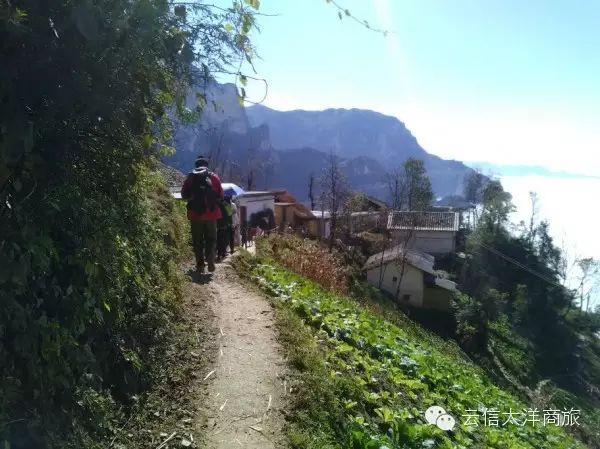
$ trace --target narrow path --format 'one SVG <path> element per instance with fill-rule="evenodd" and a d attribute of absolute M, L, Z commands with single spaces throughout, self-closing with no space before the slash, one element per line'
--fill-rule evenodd
<path fill-rule="evenodd" d="M 217 266 L 217 271 L 212 275 L 195 276 L 195 281 L 188 290 L 188 294 L 193 296 L 192 307 L 207 308 L 205 325 L 211 329 L 212 337 L 206 342 L 210 365 L 207 369 L 208 380 L 201 380 L 205 383 L 203 416 L 198 424 L 199 432 L 207 437 L 203 447 L 210 449 L 234 448 L 238 447 L 267 449 L 284 447 L 283 424 L 283 407 L 285 403 L 285 383 L 286 367 L 276 337 L 272 307 L 257 290 L 240 279 L 227 261 Z"/>

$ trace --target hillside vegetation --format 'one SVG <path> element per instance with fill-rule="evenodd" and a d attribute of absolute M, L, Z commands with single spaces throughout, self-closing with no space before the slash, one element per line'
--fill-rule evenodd
<path fill-rule="evenodd" d="M 600 356 L 598 334 L 600 327 L 600 313 L 583 309 L 582 301 L 575 292 L 564 287 L 566 264 L 565 257 L 549 235 L 549 224 L 533 216 L 529 225 L 514 226 L 508 221 L 513 208 L 510 195 L 497 180 L 486 180 L 480 175 L 471 203 L 478 204 L 467 212 L 470 225 L 461 230 L 462 257 L 451 255 L 437 260 L 438 271 L 458 283 L 452 313 L 435 313 L 431 310 L 415 309 L 405 310 L 411 317 L 430 329 L 456 342 L 492 381 L 540 411 L 554 409 L 578 410 L 581 419 L 567 430 L 590 448 L 597 448 L 600 443 L 600 403 L 597 386 L 600 373 Z M 343 241 L 335 246 L 341 251 L 329 252 L 318 243 L 287 236 L 271 236 L 256 243 L 260 254 L 338 294 L 349 294 L 356 300 L 373 296 L 371 290 L 362 284 L 361 266 L 364 260 L 361 254 L 368 246 L 361 244 L 362 236 L 350 236 L 344 228 L 338 234 Z M 395 315 L 401 316 L 400 303 L 385 299 Z M 385 231 L 378 234 L 382 243 L 390 240 Z M 377 302 L 382 302 L 382 295 L 377 295 Z M 426 208 L 430 199 L 422 203 Z"/>
<path fill-rule="evenodd" d="M 465 259 L 455 258 L 449 270 L 456 281 L 462 294 L 457 297 L 454 316 L 457 322 L 456 338 L 469 354 L 496 376 L 501 381 L 508 382 L 525 396 L 544 404 L 560 407 L 573 404 L 585 417 L 574 431 L 589 447 L 600 448 L 600 398 L 598 387 L 600 380 L 600 349 L 598 335 L 600 328 L 600 314 L 598 310 L 587 309 L 578 291 L 568 290 L 565 285 L 570 268 L 565 255 L 550 236 L 550 223 L 539 219 L 535 211 L 535 194 L 532 194 L 533 211 L 529 224 L 512 225 L 508 220 L 513 208 L 510 193 L 506 192 L 499 181 L 491 181 L 473 197 L 482 206 L 472 212 L 475 224 L 467 232 Z"/>
<path fill-rule="evenodd" d="M 410 448 L 425 447 L 434 448 L 476 447 L 487 448 L 580 448 L 584 447 L 556 425 L 543 425 L 544 413 L 540 409 L 541 422 L 501 426 L 511 409 L 515 412 L 533 408 L 495 385 L 455 346 L 444 343 L 412 325 L 401 326 L 383 318 L 380 314 L 363 307 L 354 300 L 331 292 L 308 280 L 286 270 L 268 259 L 248 260 L 242 265 L 263 290 L 272 296 L 283 313 L 289 312 L 304 324 L 297 326 L 298 333 L 307 332 L 312 338 L 303 342 L 304 350 L 288 346 L 293 356 L 291 360 L 305 373 L 309 383 L 302 390 L 305 397 L 290 434 L 295 447 Z M 424 410 L 433 405 L 441 406 L 457 420 L 455 431 L 447 432 L 425 423 Z M 494 409 L 500 416 L 500 426 L 485 426 L 481 417 L 478 426 L 465 425 L 467 414 L 481 415 L 487 409 L 490 414 Z"/>
<path fill-rule="evenodd" d="M 241 58 L 251 58 L 253 51 L 247 36 L 254 23 L 253 12 L 259 2 L 232 5 L 231 9 L 216 10 L 199 1 L 175 6 L 165 0 L 122 0 L 89 2 L 20 0 L 0 2 L 0 266 L 0 446 L 6 449 L 60 447 L 108 447 L 109 438 L 122 427 L 121 418 L 156 381 L 157 361 L 163 353 L 179 309 L 181 278 L 178 265 L 185 242 L 182 211 L 177 208 L 157 171 L 157 159 L 172 150 L 168 110 L 187 118 L 200 114 L 204 105 L 200 95 L 192 111 L 183 106 L 186 86 L 191 83 L 191 64 L 202 66 L 205 78 L 215 70 L 226 70 Z M 222 26 L 233 23 L 229 32 Z"/>

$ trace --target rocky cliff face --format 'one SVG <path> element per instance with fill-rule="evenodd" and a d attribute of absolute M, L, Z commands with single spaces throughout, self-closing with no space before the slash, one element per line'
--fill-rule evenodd
<path fill-rule="evenodd" d="M 245 108 L 239 103 L 236 85 L 230 83 L 224 84 L 219 84 L 212 80 L 200 81 L 192 90 L 191 88 L 186 97 L 186 104 L 189 109 L 195 108 L 198 100 L 197 95 L 204 95 L 206 105 L 203 112 L 202 119 L 200 124 L 206 128 L 225 126 L 230 132 L 241 134 L 247 133 L 250 127 Z"/>
<path fill-rule="evenodd" d="M 436 194 L 442 196 L 461 193 L 463 177 L 471 170 L 460 162 L 442 159 L 425 151 L 402 122 L 395 118 L 372 111 L 355 109 L 330 109 L 323 111 L 277 111 L 263 106 L 243 107 L 238 102 L 236 87 L 232 84 L 218 84 L 213 81 L 195 86 L 186 97 L 189 109 L 195 108 L 198 93 L 205 95 L 206 103 L 202 117 L 197 123 L 189 124 L 175 123 L 175 139 L 176 154 L 166 159 L 166 163 L 184 172 L 190 171 L 196 157 L 201 154 L 211 157 L 213 167 L 226 180 L 246 184 L 249 171 L 253 173 L 255 188 L 285 187 L 301 200 L 306 200 L 308 193 L 308 178 L 312 174 L 318 177 L 326 164 L 327 153 L 332 150 L 342 158 L 342 167 L 352 188 L 385 199 L 387 194 L 383 178 L 385 171 L 400 166 L 409 156 L 424 160 Z"/>
<path fill-rule="evenodd" d="M 307 111 L 301 110 L 284 112 L 257 105 L 247 109 L 248 121 L 253 125 L 266 124 L 270 128 L 271 142 L 275 148 L 282 150 L 304 147 L 308 147 L 327 152 L 331 150 L 347 158 L 368 156 L 382 163 L 394 163 L 400 158 L 405 159 L 411 157 L 425 159 L 430 155 L 423 150 L 404 124 L 395 118 L 369 110 L 351 109 L 329 109 L 322 111 Z"/>
<path fill-rule="evenodd" d="M 235 84 L 219 84 L 213 81 L 202 82 L 190 89 L 186 98 L 186 105 L 191 111 L 197 106 L 197 95 L 204 95 L 205 105 L 200 120 L 191 124 L 184 124 L 174 119 L 174 145 L 176 149 L 176 154 L 165 159 L 166 163 L 184 172 L 188 172 L 193 166 L 193 162 L 198 155 L 203 155 L 210 158 L 215 170 L 221 169 L 226 172 L 234 166 L 239 174 L 245 171 L 249 163 L 248 159 L 263 158 L 270 159 L 271 147 L 268 127 L 264 125 L 250 126 L 245 108 L 239 103 Z"/>
<path fill-rule="evenodd" d="M 462 180 L 471 169 L 459 161 L 445 160 L 426 152 L 402 122 L 395 118 L 369 110 L 351 109 L 329 109 L 322 111 L 278 111 L 259 105 L 247 108 L 249 123 L 254 126 L 261 124 L 269 126 L 271 142 L 274 148 L 282 151 L 305 147 L 327 152 L 332 150 L 345 159 L 360 158 L 364 162 L 371 159 L 385 167 L 394 168 L 399 166 L 409 157 L 423 159 L 437 196 L 461 193 L 462 189 Z"/>

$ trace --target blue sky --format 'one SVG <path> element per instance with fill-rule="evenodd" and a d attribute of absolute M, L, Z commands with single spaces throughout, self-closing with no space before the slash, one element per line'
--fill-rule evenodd
<path fill-rule="evenodd" d="M 261 11 L 280 15 L 259 18 L 261 32 L 253 35 L 261 59 L 256 62 L 257 71 L 269 82 L 269 93 L 263 104 L 278 109 L 366 108 L 396 116 L 406 124 L 426 150 L 446 158 L 507 164 L 526 164 L 586 174 L 600 174 L 600 48 L 600 2 L 596 1 L 468 0 L 338 0 L 338 4 L 349 9 L 356 16 L 391 32 L 387 37 L 369 31 L 349 19 L 338 20 L 336 8 L 322 0 L 261 0 Z M 264 89 L 261 84 L 252 84 L 247 91 L 251 99 L 261 99 Z"/>

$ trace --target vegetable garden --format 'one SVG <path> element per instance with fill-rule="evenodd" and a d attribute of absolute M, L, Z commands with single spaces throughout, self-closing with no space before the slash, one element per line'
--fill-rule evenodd
<path fill-rule="evenodd" d="M 273 297 L 278 308 L 299 318 L 304 332 L 308 332 L 317 344 L 322 379 L 312 389 L 306 389 L 304 403 L 312 403 L 308 412 L 298 409 L 295 416 L 306 435 L 302 439 L 296 432 L 291 443 L 297 447 L 323 447 L 323 440 L 332 447 L 373 448 L 495 448 L 501 449 L 584 448 L 556 424 L 544 423 L 544 410 L 536 410 L 540 421 L 505 423 L 511 410 L 517 416 L 525 409 L 530 416 L 535 406 L 524 404 L 515 397 L 494 385 L 479 368 L 457 353 L 443 350 L 434 340 L 416 338 L 414 334 L 361 307 L 353 300 L 330 292 L 312 282 L 290 272 L 267 259 L 250 260 L 245 266 L 248 273 L 266 293 Z M 451 431 L 444 431 L 424 421 L 424 411 L 432 405 L 441 406 L 456 419 L 457 426 Z M 311 427 L 330 432 L 329 438 L 310 438 Z M 493 412 L 499 415 L 499 425 L 484 425 L 483 415 L 490 417 Z M 477 425 L 470 425 L 468 416 L 478 415 Z M 315 368 L 299 365 L 306 370 Z"/>

